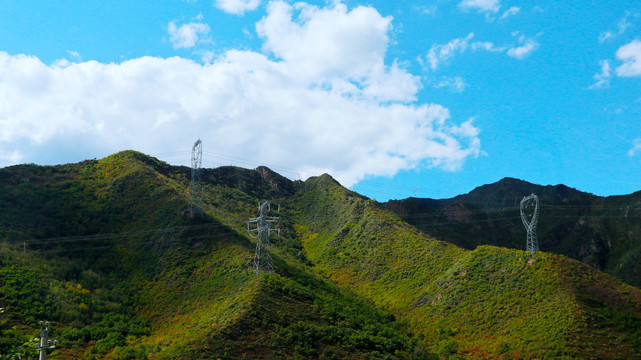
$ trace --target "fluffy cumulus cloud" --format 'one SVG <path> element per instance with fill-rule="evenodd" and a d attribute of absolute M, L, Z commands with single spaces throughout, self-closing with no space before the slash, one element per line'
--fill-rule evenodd
<path fill-rule="evenodd" d="M 211 28 L 207 24 L 199 23 L 189 23 L 177 26 L 175 21 L 173 21 L 168 24 L 168 32 L 170 36 L 170 40 L 175 49 L 182 48 L 190 48 L 195 46 L 198 41 L 200 36 L 208 34 Z"/>
<path fill-rule="evenodd" d="M 73 161 L 130 148 L 153 154 L 188 151 L 198 136 L 204 141 L 205 164 L 216 165 L 216 159 L 208 159 L 206 154 L 223 154 L 252 161 L 256 164 L 278 165 L 297 170 L 283 175 L 298 178 L 329 172 L 348 186 L 367 176 L 392 175 L 401 170 L 422 167 L 437 167 L 455 171 L 469 158 L 481 154 L 478 130 L 470 120 L 459 124 L 452 120 L 449 111 L 441 105 L 415 102 L 419 79 L 396 64 L 384 63 L 391 21 L 368 6 L 350 10 L 340 3 L 323 8 L 274 2 L 256 28 L 264 41 L 264 52 L 229 50 L 204 65 L 187 59 L 143 57 L 119 63 L 104 64 L 93 61 L 78 63 L 62 62 L 47 66 L 34 56 L 0 54 L 0 167 L 20 161 L 41 162 L 46 154 L 77 154 Z M 217 165 L 230 163 L 222 160 Z"/>
<path fill-rule="evenodd" d="M 361 6 L 349 11 L 344 4 L 338 3 L 331 7 L 321 8 L 301 3 L 292 6 L 283 2 L 271 2 L 268 7 L 268 15 L 257 24 L 257 32 L 264 40 L 264 50 L 278 59 L 287 67 L 291 77 L 303 82 L 331 88 L 333 91 L 352 95 L 376 97 L 382 100 L 413 101 L 419 85 L 418 78 L 401 69 L 395 64 L 387 66 L 383 63 L 388 43 L 388 33 L 391 28 L 391 17 L 382 17 L 374 8 Z"/>
<path fill-rule="evenodd" d="M 633 41 L 619 48 L 616 53 L 616 58 L 623 62 L 616 70 L 617 75 L 624 77 L 641 76 L 641 40 L 633 40 Z"/>
<path fill-rule="evenodd" d="M 214 5 L 221 10 L 231 14 L 240 15 L 244 14 L 247 11 L 251 11 L 256 9 L 260 5 L 261 1 L 259 0 L 215 0 Z"/>
<path fill-rule="evenodd" d="M 463 0 L 459 5 L 460 8 L 466 10 L 476 10 L 480 12 L 491 13 L 496 13 L 500 8 L 500 0 Z"/>

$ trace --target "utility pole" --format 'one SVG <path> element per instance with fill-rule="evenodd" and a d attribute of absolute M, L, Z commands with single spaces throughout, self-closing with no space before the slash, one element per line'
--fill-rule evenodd
<path fill-rule="evenodd" d="M 200 172 L 202 163 L 202 142 L 199 138 L 194 144 L 192 149 L 191 164 L 191 178 L 189 200 L 189 207 L 190 217 L 194 218 L 194 215 L 202 212 L 201 195 L 201 176 Z"/>
<path fill-rule="evenodd" d="M 257 239 L 253 269 L 256 275 L 258 275 L 262 272 L 272 274 L 274 270 L 271 256 L 270 245 L 270 240 L 269 236 L 271 232 L 277 232 L 280 236 L 280 229 L 274 229 L 272 227 L 280 217 L 269 217 L 266 213 L 271 210 L 271 204 L 268 200 L 259 205 L 260 217 L 252 218 L 247 222 L 248 232 L 250 236 Z M 280 206 L 278 206 L 278 211 L 280 211 Z"/>
<path fill-rule="evenodd" d="M 520 203 L 520 208 L 521 218 L 527 232 L 526 251 L 530 252 L 533 257 L 535 251 L 539 251 L 539 247 L 536 230 L 539 214 L 539 204 L 538 195 L 532 194 L 528 196 L 523 198 Z M 527 215 L 525 211 L 526 207 L 530 207 L 534 207 L 533 214 Z"/>
<path fill-rule="evenodd" d="M 37 350 L 39 350 L 39 360 L 46 360 L 46 349 L 52 349 L 56 347 L 58 341 L 54 340 L 48 339 L 49 333 L 49 329 L 50 321 L 40 321 L 40 344 Z"/>

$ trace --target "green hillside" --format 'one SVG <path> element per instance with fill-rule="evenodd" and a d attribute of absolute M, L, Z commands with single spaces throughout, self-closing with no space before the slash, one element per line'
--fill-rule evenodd
<path fill-rule="evenodd" d="M 628 358 L 641 356 L 641 291 L 614 279 L 574 260 L 558 255 L 538 252 L 534 259 L 522 251 L 483 246 L 469 252 L 449 243 L 427 238 L 392 214 L 384 211 L 374 203 L 342 188 L 325 176 L 310 180 L 305 184 L 316 191 L 306 191 L 298 201 L 305 225 L 299 229 L 308 257 L 323 274 L 340 284 L 349 286 L 363 296 L 391 310 L 421 338 L 431 351 L 445 357 L 455 354 L 466 357 L 479 358 L 495 357 L 502 358 L 564 357 L 573 358 Z"/>
<path fill-rule="evenodd" d="M 38 335 L 38 320 L 50 320 L 54 324 L 52 337 L 61 341 L 51 358 L 211 358 L 217 356 L 260 358 L 289 357 L 382 357 L 386 354 L 406 358 L 413 343 L 388 314 L 305 270 L 295 261 L 285 260 L 274 254 L 279 275 L 256 277 L 251 269 L 255 246 L 245 235 L 245 220 L 255 215 L 258 198 L 278 196 L 281 190 L 267 182 L 256 172 L 229 167 L 203 171 L 204 217 L 189 219 L 186 210 L 189 169 L 169 166 L 139 153 L 127 151 L 99 160 L 53 167 L 17 166 L 0 170 L 1 192 L 0 306 L 7 309 L 2 320 L 0 354 L 35 354 L 33 337 Z"/>
<path fill-rule="evenodd" d="M 542 186 L 511 178 L 506 178 L 496 183 L 478 187 L 468 194 L 449 199 L 438 200 L 414 198 L 387 202 L 385 206 L 399 214 L 402 218 L 427 233 L 468 249 L 484 244 L 519 249 L 525 249 L 525 230 L 520 220 L 519 203 L 522 198 L 532 193 L 538 194 L 540 201 L 540 219 L 537 231 L 541 250 L 566 255 L 617 277 L 634 286 L 641 286 L 641 198 L 641 192 L 623 196 L 601 197 L 575 190 L 562 185 Z"/>
<path fill-rule="evenodd" d="M 7 309 L 0 317 L 0 359 L 15 354 L 34 358 L 39 319 L 53 321 L 53 337 L 61 342 L 50 354 L 51 359 L 212 359 L 274 359 L 279 358 L 336 359 L 524 358 L 641 358 L 641 291 L 568 257 L 540 252 L 532 259 L 523 251 L 489 246 L 468 250 L 428 236 L 379 204 L 346 189 L 326 175 L 295 183 L 263 167 L 253 170 L 228 167 L 202 170 L 202 216 L 190 218 L 187 209 L 190 169 L 172 166 L 135 151 L 125 151 L 106 158 L 56 166 L 21 165 L 0 169 L 0 307 Z M 272 245 L 275 274 L 256 276 L 252 271 L 255 243 L 247 234 L 246 220 L 257 215 L 257 204 L 267 199 L 281 204 L 280 236 Z"/>

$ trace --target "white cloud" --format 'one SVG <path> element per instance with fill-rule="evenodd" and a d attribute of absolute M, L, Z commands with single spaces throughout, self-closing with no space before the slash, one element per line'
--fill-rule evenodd
<path fill-rule="evenodd" d="M 384 75 L 386 69 L 383 62 L 388 43 L 388 32 L 391 28 L 391 17 L 382 17 L 374 8 L 361 6 L 349 11 L 344 4 L 338 3 L 331 7 L 321 9 L 307 4 L 297 3 L 295 8 L 281 1 L 270 2 L 268 7 L 269 15 L 261 20 L 256 26 L 258 35 L 265 40 L 264 49 L 285 62 L 291 71 L 295 71 L 297 76 L 324 80 L 341 79 L 357 80 Z"/>
<path fill-rule="evenodd" d="M 590 89 L 596 89 L 609 87 L 611 77 L 610 64 L 608 60 L 603 60 L 598 63 L 601 65 L 601 71 L 593 76 L 595 83 L 588 88 Z"/>
<path fill-rule="evenodd" d="M 534 39 L 530 38 L 526 38 L 525 36 L 521 35 L 519 38 L 519 42 L 520 46 L 516 46 L 508 49 L 507 54 L 509 56 L 518 59 L 523 59 L 539 47 L 539 43 Z"/>
<path fill-rule="evenodd" d="M 635 24 L 629 20 L 635 21 L 639 18 L 640 14 L 630 12 L 626 12 L 624 17 L 617 23 L 616 27 L 616 31 L 605 31 L 600 33 L 598 38 L 599 42 L 603 43 L 604 42 L 615 37 L 622 35 Z"/>
<path fill-rule="evenodd" d="M 476 10 L 480 12 L 489 13 L 496 13 L 500 8 L 500 0 L 463 0 L 459 5 L 460 8 L 464 10 Z"/>
<path fill-rule="evenodd" d="M 520 7 L 513 6 L 507 10 L 501 15 L 500 20 L 506 19 L 507 18 L 511 16 L 517 15 L 520 11 L 521 10 Z"/>
<path fill-rule="evenodd" d="M 469 121 L 459 125 L 452 120 L 449 111 L 441 105 L 414 102 L 421 82 L 396 63 L 384 64 L 391 21 L 367 6 L 349 10 L 341 4 L 320 8 L 300 4 L 292 7 L 282 2 L 270 4 L 267 14 L 257 27 L 272 58 L 258 52 L 230 50 L 213 57 L 210 63 L 200 64 L 188 59 L 143 57 L 119 63 L 104 64 L 93 61 L 68 64 L 64 67 L 44 64 L 35 56 L 0 54 L 0 167 L 20 161 L 41 162 L 48 156 L 49 162 L 73 161 L 100 156 L 130 148 L 152 154 L 187 151 L 199 136 L 204 142 L 206 166 L 229 164 L 229 160 L 218 161 L 206 154 L 216 153 L 254 161 L 259 164 L 286 166 L 297 171 L 285 175 L 295 178 L 329 172 L 349 186 L 367 176 L 392 175 L 401 170 L 422 167 L 437 167 L 455 171 L 469 158 L 481 155 L 478 131 Z"/>
<path fill-rule="evenodd" d="M 200 36 L 208 34 L 210 30 L 209 26 L 207 24 L 199 23 L 191 23 L 183 24 L 179 28 L 174 20 L 168 24 L 168 32 L 170 36 L 170 40 L 173 45 L 174 49 L 183 48 L 190 48 L 195 46 L 198 41 Z"/>
<path fill-rule="evenodd" d="M 214 51 L 208 50 L 202 50 L 204 51 L 195 52 L 199 55 L 200 55 L 202 63 L 210 64 L 216 59 L 217 55 L 218 54 Z"/>
<path fill-rule="evenodd" d="M 601 33 L 600 32 L 599 39 L 598 37 L 599 42 L 604 42 L 609 39 L 613 37 L 614 36 L 612 32 L 610 31 L 606 31 Z"/>
<path fill-rule="evenodd" d="M 633 147 L 628 151 L 628 155 L 630 156 L 634 156 L 638 153 L 641 153 L 641 138 L 636 138 L 633 144 Z"/>
<path fill-rule="evenodd" d="M 637 40 L 634 40 L 629 43 L 620 47 L 616 53 L 616 58 L 624 62 L 616 70 L 617 75 L 624 77 L 641 76 L 641 41 Z"/>
<path fill-rule="evenodd" d="M 425 15 L 427 15 L 434 16 L 438 11 L 438 9 L 436 5 L 432 4 L 433 5 L 428 5 L 414 6 L 414 10 L 416 10 L 420 12 Z"/>
<path fill-rule="evenodd" d="M 70 51 L 68 50 L 67 52 L 73 59 L 74 60 L 79 62 L 82 61 L 82 57 L 78 52 L 74 51 Z"/>
<path fill-rule="evenodd" d="M 0 162 L 14 163 L 18 163 L 22 160 L 23 156 L 20 152 L 20 151 L 16 150 L 8 152 L 3 152 L 5 151 L 0 150 Z"/>
<path fill-rule="evenodd" d="M 427 62 L 432 70 L 436 70 L 442 63 L 446 62 L 457 54 L 462 54 L 469 50 L 475 51 L 478 50 L 483 50 L 493 52 L 499 52 L 504 51 L 504 48 L 495 46 L 492 42 L 483 42 L 479 41 L 473 42 L 474 33 L 470 33 L 464 38 L 459 38 L 452 40 L 446 44 L 437 44 L 432 46 L 426 56 Z"/>
<path fill-rule="evenodd" d="M 450 78 L 446 77 L 442 78 L 432 86 L 436 88 L 447 88 L 455 92 L 459 93 L 464 91 L 467 86 L 463 78 L 457 76 L 457 77 Z"/>
<path fill-rule="evenodd" d="M 442 45 L 437 44 L 432 46 L 427 55 L 426 58 L 432 70 L 436 70 L 440 63 L 448 60 L 458 53 L 463 53 L 468 49 L 470 41 L 474 37 L 474 33 L 470 33 L 467 37 L 463 38 L 459 38 L 452 40 L 446 44 Z"/>
<path fill-rule="evenodd" d="M 471 49 L 474 50 L 483 50 L 491 52 L 499 52 L 504 51 L 504 48 L 500 47 L 496 47 L 492 42 L 482 42 L 478 41 L 480 42 L 475 42 L 471 44 Z"/>
<path fill-rule="evenodd" d="M 228 13 L 238 15 L 243 15 L 247 11 L 251 11 L 256 9 L 260 5 L 261 1 L 259 0 L 215 0 L 214 4 L 217 8 Z"/>

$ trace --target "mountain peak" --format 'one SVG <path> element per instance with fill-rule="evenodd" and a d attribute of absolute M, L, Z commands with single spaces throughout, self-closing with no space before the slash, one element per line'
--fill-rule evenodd
<path fill-rule="evenodd" d="M 326 173 L 323 174 L 319 176 L 315 176 L 311 177 L 305 181 L 306 184 L 310 184 L 310 185 L 319 187 L 340 186 L 342 187 L 342 185 L 330 175 Z"/>

